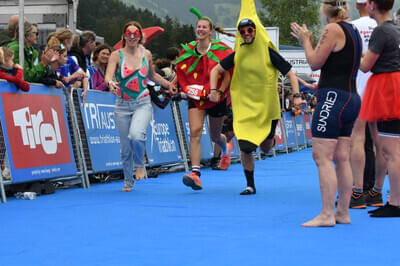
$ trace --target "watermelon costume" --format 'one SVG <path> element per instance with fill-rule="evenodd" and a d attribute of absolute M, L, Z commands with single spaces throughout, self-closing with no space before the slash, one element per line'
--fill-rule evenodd
<path fill-rule="evenodd" d="M 217 104 L 208 100 L 206 97 L 210 92 L 210 83 L 209 76 L 212 69 L 214 67 L 224 58 L 233 52 L 231 48 L 220 40 L 212 40 L 209 48 L 206 54 L 198 54 L 195 50 L 197 42 L 193 41 L 186 45 L 182 44 L 182 50 L 178 59 L 176 62 L 176 72 L 179 84 L 182 90 L 184 90 L 191 85 L 198 85 L 203 86 L 202 97 L 199 101 L 192 100 L 198 109 L 207 109 L 212 107 Z M 225 99 L 228 92 L 227 88 L 221 98 L 221 102 Z M 219 88 L 223 79 L 222 75 L 218 81 L 217 89 Z"/>

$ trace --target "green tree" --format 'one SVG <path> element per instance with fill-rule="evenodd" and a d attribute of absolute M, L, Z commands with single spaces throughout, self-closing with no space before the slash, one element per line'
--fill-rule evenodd
<path fill-rule="evenodd" d="M 297 1 L 289 0 L 260 0 L 263 8 L 260 17 L 265 26 L 275 26 L 279 27 L 279 44 L 299 46 L 299 42 L 290 34 L 290 22 L 296 22 L 299 24 L 306 24 L 309 30 L 318 33 L 320 24 L 319 19 L 319 12 L 320 0 L 295 0 Z"/>
<path fill-rule="evenodd" d="M 152 40 L 146 47 L 152 52 L 155 57 L 165 57 L 165 53 L 167 48 L 172 46 L 179 47 L 180 43 L 186 43 L 196 38 L 195 37 L 193 26 L 189 25 L 183 25 L 176 19 L 167 16 L 163 19 L 158 17 L 147 9 L 137 9 L 133 6 L 127 6 L 118 0 L 80 0 L 78 8 L 78 16 L 77 20 L 78 28 L 82 30 L 92 30 L 98 35 L 104 37 L 106 43 L 113 45 L 121 39 L 123 25 L 127 22 L 134 20 L 140 22 L 143 27 L 160 26 L 165 30 L 164 33 Z"/>

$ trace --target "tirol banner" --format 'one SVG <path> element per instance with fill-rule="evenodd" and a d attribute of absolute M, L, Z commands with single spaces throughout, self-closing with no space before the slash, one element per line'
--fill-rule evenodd
<path fill-rule="evenodd" d="M 207 121 L 205 119 L 204 123 L 202 135 L 201 139 L 201 143 L 202 155 L 201 159 L 209 159 L 213 157 L 213 149 L 211 140 L 208 127 Z M 190 132 L 188 116 L 188 102 L 186 101 L 181 101 L 180 104 L 180 110 L 185 134 L 188 147 L 190 144 Z"/>
<path fill-rule="evenodd" d="M 282 127 L 281 120 L 278 120 L 278 121 L 275 132 L 275 149 L 279 151 L 283 151 L 286 150 L 286 146 L 285 142 L 284 131 Z"/>
<path fill-rule="evenodd" d="M 160 108 L 153 104 L 153 115 L 146 133 L 147 137 L 146 145 L 146 149 L 148 160 L 150 165 L 157 165 L 177 162 L 181 161 L 182 157 L 180 153 L 179 144 L 175 128 L 174 122 L 170 105 L 167 105 L 164 109 L 160 109 Z"/>
<path fill-rule="evenodd" d="M 93 171 L 93 172 L 97 172 L 114 170 L 118 170 L 122 169 L 122 165 L 120 157 L 120 140 L 114 116 L 114 111 L 116 96 L 111 93 L 93 90 L 88 90 L 86 97 L 86 102 L 83 107 L 80 96 L 79 98 L 82 117 L 87 139 Z M 81 90 L 79 90 L 79 95 L 81 94 Z"/>
<path fill-rule="evenodd" d="M 295 126 L 291 112 L 282 112 L 282 116 L 285 123 L 285 128 L 287 143 L 288 148 L 293 148 L 297 147 L 295 131 L 294 125 Z"/>
<path fill-rule="evenodd" d="M 76 175 L 77 170 L 71 145 L 70 132 L 68 126 L 65 107 L 65 98 L 62 90 L 42 85 L 31 84 L 29 94 L 19 90 L 12 84 L 6 82 L 0 81 L 0 115 L 2 128 L 8 156 L 13 183 L 26 182 L 42 179 Z"/>

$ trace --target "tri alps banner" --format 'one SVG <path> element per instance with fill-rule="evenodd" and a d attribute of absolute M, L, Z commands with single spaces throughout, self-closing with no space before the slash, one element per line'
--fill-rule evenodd
<path fill-rule="evenodd" d="M 93 90 L 89 90 L 87 93 L 85 106 L 82 104 L 80 96 L 79 101 L 81 109 L 82 118 L 85 129 L 92 167 L 93 172 L 98 172 L 116 170 L 121 170 L 122 166 L 120 154 L 120 140 L 114 116 L 114 112 L 116 97 L 115 95 L 107 92 Z M 81 90 L 79 90 L 79 95 L 81 94 Z"/>
<path fill-rule="evenodd" d="M 42 85 L 31 84 L 30 92 L 26 93 L 19 90 L 12 84 L 0 80 L 0 115 L 3 134 L 8 156 L 13 183 L 25 182 L 42 179 L 75 175 L 77 171 L 72 148 L 65 107 L 65 98 L 62 90 Z"/>

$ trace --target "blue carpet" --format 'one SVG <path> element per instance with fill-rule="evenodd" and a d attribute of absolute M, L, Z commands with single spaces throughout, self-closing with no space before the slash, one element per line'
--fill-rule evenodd
<path fill-rule="evenodd" d="M 357 265 L 396 265 L 399 261 L 397 253 L 400 230 L 400 219 L 393 218 L 379 219 L 369 218 L 366 210 L 351 210 L 352 225 L 338 225 L 333 228 L 304 228 L 299 225 L 319 214 L 321 204 L 317 171 L 311 157 L 311 149 L 256 161 L 256 175 L 257 195 L 240 197 L 239 192 L 246 186 L 240 163 L 234 165 L 227 171 L 214 171 L 207 169 L 202 170 L 203 191 L 195 192 L 183 185 L 181 179 L 183 173 L 162 174 L 158 178 L 139 181 L 131 193 L 121 193 L 122 181 L 95 185 L 88 189 L 81 188 L 58 190 L 53 195 L 41 196 L 35 200 L 27 201 L 8 198 L 8 204 L 0 204 L 0 264 L 5 266 L 14 265 Z"/>

